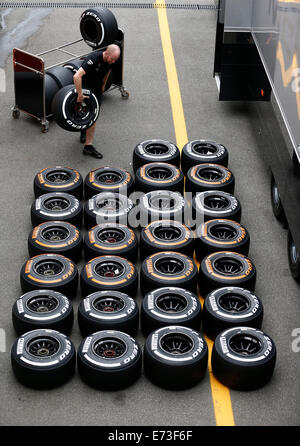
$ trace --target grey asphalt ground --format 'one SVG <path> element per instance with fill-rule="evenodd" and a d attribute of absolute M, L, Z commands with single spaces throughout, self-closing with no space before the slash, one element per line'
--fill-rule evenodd
<path fill-rule="evenodd" d="M 49 133 L 42 134 L 38 123 L 23 113 L 18 121 L 11 118 L 11 108 L 14 104 L 14 92 L 11 54 L 5 62 L 6 93 L 1 93 L 0 143 L 1 225 L 0 326 L 6 333 L 6 352 L 0 352 L 0 425 L 70 425 L 131 426 L 135 425 L 162 426 L 215 426 L 215 418 L 208 374 L 194 389 L 178 392 L 163 390 L 151 384 L 144 375 L 130 388 L 116 392 L 101 392 L 84 385 L 77 374 L 63 387 L 49 391 L 37 391 L 28 389 L 17 382 L 12 373 L 10 362 L 10 348 L 16 337 L 11 324 L 11 309 L 14 302 L 21 294 L 19 272 L 27 257 L 27 239 L 30 229 L 30 207 L 34 198 L 32 184 L 36 172 L 49 165 L 67 165 L 79 170 L 83 177 L 92 169 L 100 165 L 118 166 L 131 170 L 132 150 L 138 142 L 152 138 L 175 139 L 168 89 L 156 11 L 143 9 L 114 9 L 119 25 L 125 34 L 125 51 L 124 84 L 130 92 L 129 100 L 122 100 L 117 90 L 105 94 L 101 114 L 97 126 L 95 144 L 104 154 L 103 162 L 82 155 L 78 134 L 66 132 L 51 121 Z M 252 128 L 253 109 L 246 103 L 219 103 L 216 83 L 212 76 L 216 17 L 216 11 L 183 11 L 169 10 L 168 16 L 189 140 L 203 138 L 221 141 L 229 150 L 229 166 L 236 178 L 236 194 L 242 204 L 242 222 L 250 232 L 251 240 L 250 255 L 258 271 L 256 293 L 263 301 L 265 313 L 263 328 L 275 341 L 279 353 L 273 380 L 261 390 L 250 392 L 230 391 L 236 425 L 262 426 L 299 425 L 300 390 L 299 386 L 300 354 L 292 351 L 292 331 L 299 326 L 300 301 L 298 285 L 293 281 L 288 268 L 286 249 L 286 233 L 273 216 L 269 196 L 269 174 L 263 162 L 257 140 L 258 129 Z M 34 54 L 80 37 L 78 24 L 79 10 L 75 9 L 52 10 L 38 21 L 38 29 L 23 41 L 22 48 Z M 5 18 L 7 27 L 0 32 L 0 46 L 7 33 L 11 33 L 9 41 L 13 43 L 14 29 L 33 11 L 20 9 L 11 11 Z M 70 337 L 77 348 L 81 339 L 76 321 Z M 79 291 L 73 305 L 76 313 L 80 297 Z M 138 333 L 137 339 L 143 346 L 144 338 Z M 50 57 L 46 64 L 54 63 Z M 141 295 L 136 298 L 141 304 Z"/>

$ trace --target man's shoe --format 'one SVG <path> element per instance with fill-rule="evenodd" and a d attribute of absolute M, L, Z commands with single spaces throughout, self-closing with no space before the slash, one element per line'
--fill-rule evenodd
<path fill-rule="evenodd" d="M 82 130 L 80 133 L 80 141 L 81 143 L 85 143 L 86 141 L 86 130 Z"/>
<path fill-rule="evenodd" d="M 83 154 L 85 155 L 89 155 L 99 159 L 103 158 L 103 155 L 98 151 L 97 150 L 94 146 L 90 145 L 85 145 L 83 150 Z"/>

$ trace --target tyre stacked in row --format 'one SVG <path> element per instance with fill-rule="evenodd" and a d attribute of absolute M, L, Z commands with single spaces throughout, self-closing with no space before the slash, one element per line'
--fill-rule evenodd
<path fill-rule="evenodd" d="M 132 180 L 130 175 L 120 169 L 99 168 L 89 173 L 84 182 L 78 171 L 65 167 L 57 166 L 39 171 L 34 180 L 35 199 L 31 208 L 31 219 L 33 227 L 28 238 L 28 248 L 30 259 L 24 263 L 20 273 L 21 287 L 24 294 L 15 303 L 12 310 L 13 325 L 19 337 L 14 344 L 11 353 L 12 367 L 16 376 L 23 384 L 37 388 L 51 388 L 62 384 L 72 377 L 75 369 L 75 349 L 69 335 L 73 325 L 74 315 L 72 301 L 77 293 L 79 274 L 76 263 L 81 260 L 83 252 L 87 262 L 80 275 L 81 290 L 85 298 L 78 307 L 78 322 L 82 335 L 88 337 L 80 345 L 77 355 L 78 370 L 83 380 L 93 386 L 107 389 L 125 387 L 137 379 L 141 369 L 141 350 L 134 338 L 139 322 L 139 309 L 134 299 L 138 283 L 138 276 L 134 263 L 137 257 L 137 239 L 135 233 L 125 225 L 105 222 L 89 228 L 84 237 L 81 230 L 84 221 L 88 221 L 88 204 L 94 193 L 115 195 L 115 182 L 126 193 L 127 183 L 132 191 Z M 83 193 L 87 199 L 86 208 L 82 202 Z M 110 201 L 105 205 L 113 212 Z M 118 182 L 111 175 L 118 175 Z"/>
<path fill-rule="evenodd" d="M 184 223 L 187 212 L 187 204 L 183 196 L 184 188 L 184 175 L 180 167 L 180 152 L 177 146 L 169 141 L 156 139 L 143 141 L 135 146 L 133 153 L 133 168 L 135 172 L 136 190 L 142 193 L 139 203 L 140 249 L 141 267 L 140 282 L 143 299 L 141 307 L 141 330 L 146 339 L 144 347 L 144 370 L 147 377 L 156 385 L 169 389 L 184 389 L 196 385 L 205 375 L 208 359 L 208 349 L 205 339 L 199 332 L 202 312 L 200 302 L 196 295 L 198 270 L 193 258 L 194 246 L 193 231 Z"/>
<path fill-rule="evenodd" d="M 212 353 L 212 371 L 221 382 L 229 387 L 240 390 L 249 390 L 261 387 L 270 380 L 275 366 L 276 356 L 275 344 L 268 335 L 261 331 L 263 316 L 263 304 L 255 293 L 256 271 L 254 264 L 248 256 L 250 237 L 246 228 L 241 223 L 241 205 L 233 194 L 235 182 L 233 174 L 228 168 L 228 151 L 223 145 L 210 141 L 199 140 L 190 142 L 183 147 L 181 163 L 186 172 L 186 189 L 193 194 L 193 212 L 205 216 L 196 231 L 197 246 L 195 251 L 197 259 L 200 263 L 199 276 L 199 289 L 204 298 L 203 313 L 203 332 L 214 341 Z"/>
<path fill-rule="evenodd" d="M 182 193 L 181 177 L 185 175 L 185 195 L 192 205 L 192 220 L 187 219 L 191 227 L 183 229 L 182 223 L 162 220 L 163 214 L 150 213 L 160 220 L 151 223 L 141 231 L 141 250 L 142 254 L 141 287 L 144 297 L 141 312 L 142 332 L 148 336 L 152 329 L 171 324 L 191 324 L 186 315 L 192 316 L 192 328 L 199 330 L 201 318 L 204 333 L 214 341 L 212 360 L 213 371 L 219 380 L 230 387 L 237 389 L 251 389 L 261 387 L 271 378 L 275 366 L 276 350 L 272 339 L 261 331 L 263 308 L 261 301 L 254 293 L 256 278 L 255 266 L 248 256 L 250 239 L 247 229 L 241 223 L 241 204 L 233 194 L 235 183 L 234 175 L 228 168 L 228 151 L 223 145 L 210 141 L 199 140 L 190 142 L 183 147 L 180 172 L 178 159 L 171 170 L 168 164 L 160 161 L 160 155 L 168 152 L 163 141 L 155 140 L 142 142 L 135 148 L 133 159 L 137 182 L 146 195 L 157 195 L 162 203 L 165 193 Z M 157 364 L 157 358 L 163 356 L 164 367 L 168 361 L 162 346 L 170 350 L 170 342 L 163 343 L 155 330 L 145 347 L 145 369 L 147 374 L 156 384 L 178 388 L 182 382 L 182 375 L 176 384 L 168 379 Z M 204 298 L 203 313 L 194 307 L 195 297 L 187 302 L 187 293 L 195 293 L 197 286 L 193 280 L 194 267 L 186 268 L 186 263 L 192 264 L 192 258 L 188 262 L 182 257 L 184 253 L 192 257 L 193 249 L 200 265 L 198 279 L 199 290 Z M 188 345 L 187 338 L 176 338 L 174 333 L 171 345 Z M 188 241 L 188 230 L 195 229 L 194 247 Z M 173 219 L 182 221 L 182 213 L 169 213 Z M 153 372 L 157 366 L 160 373 Z M 149 351 L 152 345 L 155 353 Z M 180 349 L 173 351 L 180 355 Z"/>
<path fill-rule="evenodd" d="M 139 144 L 135 149 L 133 157 L 137 180 L 147 187 L 154 182 L 164 184 L 165 189 L 150 188 L 153 197 L 149 204 L 155 209 L 154 220 L 141 229 L 140 248 L 142 264 L 140 278 L 141 290 L 144 297 L 141 310 L 141 326 L 143 334 L 147 337 L 144 349 L 144 370 L 149 379 L 157 385 L 173 389 L 189 387 L 198 383 L 204 376 L 207 366 L 208 351 L 206 342 L 199 330 L 202 318 L 204 333 L 213 338 L 222 332 L 221 349 L 225 347 L 238 358 L 233 366 L 222 363 L 224 352 L 218 353 L 220 359 L 214 367 L 217 378 L 233 388 L 243 388 L 245 380 L 255 386 L 263 385 L 262 376 L 266 375 L 265 382 L 270 378 L 275 364 L 274 342 L 255 327 L 261 325 L 262 309 L 260 301 L 253 293 L 255 282 L 255 267 L 248 258 L 249 236 L 245 228 L 240 225 L 240 213 L 236 220 L 216 219 L 216 226 L 207 218 L 196 228 L 197 236 L 194 241 L 192 230 L 179 221 L 185 209 L 170 212 L 171 204 L 177 203 L 173 194 L 181 195 L 182 175 L 178 167 L 178 153 L 174 153 L 174 144 L 165 141 L 155 140 Z M 112 388 L 123 387 L 135 381 L 141 369 L 141 350 L 133 337 L 138 327 L 138 309 L 135 301 L 127 295 L 135 296 L 138 284 L 137 270 L 134 266 L 137 256 L 137 239 L 133 229 L 118 224 L 107 223 L 110 212 L 124 208 L 123 202 L 116 200 L 115 190 L 124 187 L 133 189 L 133 180 L 125 174 L 121 175 L 111 168 L 101 168 L 89 173 L 85 182 L 85 194 L 87 201 L 84 207 L 87 233 L 84 252 L 87 263 L 82 270 L 80 278 L 82 294 L 86 298 L 79 304 L 78 321 L 82 334 L 86 337 L 78 350 L 78 368 L 83 380 L 96 387 L 104 388 L 110 380 Z M 249 367 L 240 367 L 240 358 L 249 355 L 257 355 L 256 369 L 262 368 L 262 372 L 249 371 Z M 112 380 L 102 379 L 108 376 L 107 360 L 112 366 L 120 363 L 120 358 L 125 359 L 119 370 L 122 376 Z M 206 297 L 205 302 L 212 302 L 212 311 L 202 309 L 196 294 L 198 283 L 201 293 Z M 251 315 L 259 315 L 247 320 L 247 326 L 240 327 L 243 308 Z M 228 324 L 228 313 L 238 313 L 239 319 L 237 326 Z M 146 157 L 149 151 L 149 167 L 143 170 L 145 160 L 138 156 Z M 193 250 L 201 264 L 199 271 L 193 258 Z M 235 275 L 233 286 L 221 287 L 229 283 L 228 278 Z M 168 191 L 169 184 L 175 178 L 176 189 Z M 221 321 L 215 316 L 221 314 L 220 308 L 227 314 Z M 228 327 L 229 338 L 224 340 L 224 325 Z M 49 258 L 46 263 L 38 266 L 49 270 Z M 170 168 L 172 157 L 176 160 L 176 168 Z M 51 205 L 56 212 L 59 206 L 57 202 Z M 211 208 L 224 210 L 222 206 L 216 205 Z M 109 200 L 107 194 L 112 194 L 114 201 Z M 139 201 L 139 210 L 146 209 Z M 160 155 L 168 162 L 163 165 Z M 201 230 L 202 238 L 197 235 L 201 225 Z M 224 245 L 220 252 L 220 238 Z M 247 379 L 252 372 L 255 379 Z M 171 220 L 165 220 L 165 215 L 171 216 Z M 146 213 L 147 217 L 153 217 L 152 213 Z M 265 374 L 265 367 L 269 367 L 269 372 Z M 243 280 L 236 286 L 241 275 Z M 98 202 L 101 195 L 100 206 L 95 206 Z M 102 220 L 101 225 L 92 226 Z M 216 175 L 214 166 L 212 178 Z M 235 251 L 230 251 L 234 245 Z"/>

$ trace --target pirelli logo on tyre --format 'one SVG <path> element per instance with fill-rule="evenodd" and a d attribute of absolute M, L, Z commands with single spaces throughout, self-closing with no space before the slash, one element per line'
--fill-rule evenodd
<path fill-rule="evenodd" d="M 94 234 L 92 231 L 89 231 L 88 235 L 90 243 L 93 244 L 95 243 L 95 239 Z"/>
<path fill-rule="evenodd" d="M 37 176 L 40 183 L 40 184 L 44 184 L 45 182 L 42 174 L 40 173 L 39 172 Z"/>
<path fill-rule="evenodd" d="M 150 274 L 152 274 L 154 272 L 153 263 L 151 258 L 148 258 L 146 261 L 147 269 Z"/>
<path fill-rule="evenodd" d="M 229 351 L 226 339 L 224 336 L 221 336 L 220 339 L 220 343 L 222 350 L 224 354 L 228 354 L 229 352 Z"/>
<path fill-rule="evenodd" d="M 130 271 L 127 275 L 127 278 L 128 280 L 132 278 L 130 277 L 133 277 L 135 270 L 134 272 L 134 268 L 133 264 L 132 264 L 129 262 L 128 262 L 130 266 Z"/>
<path fill-rule="evenodd" d="M 33 229 L 32 236 L 33 239 L 36 239 L 39 232 L 40 228 L 41 225 L 38 226 Z"/>
<path fill-rule="evenodd" d="M 29 274 L 31 270 L 31 267 L 33 262 L 34 261 L 31 260 L 27 261 L 27 262 L 25 266 L 25 274 Z"/>
<path fill-rule="evenodd" d="M 78 239 L 80 235 L 79 229 L 78 231 L 76 228 L 75 233 L 75 234 L 73 238 L 66 243 L 69 245 L 73 243 L 78 240 Z"/>
<path fill-rule="evenodd" d="M 91 278 L 93 274 L 92 273 L 92 265 L 89 263 L 88 263 L 85 268 L 86 270 L 86 274 L 88 278 Z"/>
<path fill-rule="evenodd" d="M 69 277 L 73 275 L 74 271 L 74 264 L 70 262 L 69 265 L 69 271 L 65 274 L 64 274 L 62 279 L 65 280 Z"/>

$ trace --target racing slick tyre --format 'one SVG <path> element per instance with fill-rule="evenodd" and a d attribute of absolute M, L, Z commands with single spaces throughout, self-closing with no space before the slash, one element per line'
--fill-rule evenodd
<path fill-rule="evenodd" d="M 201 322 L 201 306 L 200 301 L 196 295 L 182 288 L 174 287 L 164 287 L 153 290 L 145 296 L 144 296 L 141 309 L 141 326 L 142 332 L 146 337 L 153 331 L 164 326 L 177 325 L 189 327 L 199 331 Z"/>
<path fill-rule="evenodd" d="M 192 258 L 177 252 L 165 251 L 153 254 L 148 257 L 142 262 L 141 271 L 140 283 L 142 294 L 144 295 L 153 290 L 159 288 L 172 285 L 172 286 L 186 289 L 193 292 L 197 292 L 197 277 L 198 273 L 196 264 Z"/>
<path fill-rule="evenodd" d="M 136 171 L 135 178 L 135 186 L 137 191 L 147 193 L 156 190 L 166 190 L 178 192 L 182 194 L 184 187 L 184 178 L 183 174 L 180 169 L 173 165 L 168 163 L 154 162 L 139 167 Z"/>
<path fill-rule="evenodd" d="M 102 192 L 112 192 L 119 193 L 123 195 L 128 196 L 133 192 L 134 188 L 134 181 L 130 173 L 122 169 L 117 168 L 113 167 L 100 167 L 89 172 L 85 180 L 85 200 L 89 199 L 98 194 Z"/>
<path fill-rule="evenodd" d="M 212 141 L 202 140 L 195 140 L 191 141 L 184 145 L 182 149 L 181 156 L 181 167 L 185 176 L 189 169 L 194 166 L 200 164 L 212 163 L 222 165 L 226 167 L 228 166 L 228 151 L 224 145 Z"/>
<path fill-rule="evenodd" d="M 79 346 L 77 360 L 79 374 L 84 382 L 92 387 L 103 390 L 119 390 L 128 387 L 138 379 L 141 373 L 142 365 L 142 352 L 136 340 L 126 333 L 113 330 L 104 330 L 95 333 L 84 339 Z"/>
<path fill-rule="evenodd" d="M 287 239 L 287 245 L 288 255 L 289 267 L 293 278 L 298 282 L 300 282 L 300 260 L 299 253 L 294 241 L 290 230 L 288 230 Z"/>
<path fill-rule="evenodd" d="M 261 331 L 252 327 L 236 327 L 225 330 L 218 335 L 214 343 L 211 363 L 213 373 L 217 379 L 227 387 L 237 390 L 252 390 L 260 388 L 266 384 L 271 378 L 274 371 L 276 360 L 276 348 L 274 342 L 268 335 Z"/>
<path fill-rule="evenodd" d="M 208 348 L 204 337 L 198 332 L 187 327 L 179 326 L 168 326 L 156 330 L 147 337 L 144 349 L 144 370 L 146 375 L 151 382 L 161 387 L 168 389 L 177 390 L 186 389 L 194 386 L 202 380 L 206 373 L 208 361 Z"/>
<path fill-rule="evenodd" d="M 238 286 L 249 290 L 254 291 L 256 280 L 256 269 L 252 261 L 244 255 L 229 251 L 222 251 L 213 253 L 205 257 L 200 264 L 199 273 L 199 289 L 204 299 L 208 294 L 208 293 L 218 288 L 228 286 Z"/>
<path fill-rule="evenodd" d="M 74 85 L 69 85 L 60 89 L 53 98 L 52 107 L 52 112 L 58 125 L 65 130 L 73 132 L 79 132 L 90 127 L 95 123 L 99 116 L 100 110 L 100 99 L 90 88 L 83 87 L 83 95 L 88 97 L 82 102 L 77 102 L 77 92 Z"/>
<path fill-rule="evenodd" d="M 56 94 L 59 90 L 59 87 L 55 80 L 50 76 L 46 73 L 45 74 L 44 78 L 45 80 L 45 100 L 46 116 L 48 116 L 52 114 L 52 107 L 51 109 L 53 99 Z"/>
<path fill-rule="evenodd" d="M 249 253 L 250 237 L 249 233 L 246 228 L 233 220 L 223 219 L 214 219 L 201 224 L 196 230 L 195 239 L 195 252 L 197 259 L 199 262 L 206 256 L 217 251 L 232 251 L 246 255 Z"/>
<path fill-rule="evenodd" d="M 140 227 L 144 227 L 152 222 L 160 220 L 173 220 L 181 222 L 184 222 L 185 214 L 187 207 L 186 201 L 180 193 L 166 190 L 160 190 L 156 191 L 150 192 L 141 197 L 138 205 L 139 213 Z"/>
<path fill-rule="evenodd" d="M 126 226 L 116 223 L 104 223 L 91 228 L 86 234 L 84 240 L 84 252 L 86 261 L 90 260 L 95 257 L 111 254 L 118 254 L 119 256 L 127 259 L 134 263 L 136 262 L 138 253 L 138 240 L 136 235 L 133 230 Z"/>
<path fill-rule="evenodd" d="M 63 66 L 58 66 L 50 68 L 45 72 L 54 79 L 60 89 L 69 85 L 73 84 L 73 74 L 70 70 Z"/>
<path fill-rule="evenodd" d="M 35 227 L 42 223 L 49 221 L 63 221 L 68 222 L 79 228 L 82 226 L 83 210 L 81 202 L 75 197 L 67 193 L 59 192 L 52 192 L 40 196 L 34 201 L 31 207 L 31 218 L 32 226 Z"/>
<path fill-rule="evenodd" d="M 215 164 L 209 164 L 207 163 L 194 166 L 189 169 L 186 176 L 185 189 L 186 192 L 192 192 L 192 194 L 209 190 L 218 190 L 234 194 L 235 180 L 233 173 L 227 168 L 223 166 Z"/>
<path fill-rule="evenodd" d="M 185 254 L 193 258 L 194 246 L 194 233 L 184 225 L 176 221 L 166 220 L 152 222 L 145 228 L 142 229 L 140 239 L 140 252 L 141 260 L 143 260 L 150 255 L 162 251 L 171 250 Z"/>
<path fill-rule="evenodd" d="M 74 226 L 67 222 L 55 221 L 49 221 L 36 226 L 30 233 L 28 239 L 28 246 L 29 256 L 32 257 L 36 255 L 47 253 L 52 253 L 61 254 L 71 259 L 76 263 L 80 261 L 82 254 L 83 241 L 80 231 Z"/>
<path fill-rule="evenodd" d="M 82 200 L 83 196 L 83 180 L 81 174 L 77 170 L 67 167 L 55 166 L 57 167 L 51 167 L 45 168 L 39 171 L 35 176 L 33 185 L 35 198 L 47 193 L 54 192 L 63 192 L 68 193 L 74 196 L 79 200 Z"/>
<path fill-rule="evenodd" d="M 63 66 L 64 67 L 70 70 L 73 74 L 74 75 L 82 65 L 84 58 L 78 58 L 65 63 Z"/>
<path fill-rule="evenodd" d="M 39 289 L 55 291 L 62 293 L 71 299 L 75 297 L 78 284 L 78 269 L 74 262 L 64 256 L 57 254 L 40 254 L 26 261 L 21 268 L 20 277 L 21 286 L 23 293 Z"/>
<path fill-rule="evenodd" d="M 129 261 L 121 257 L 113 255 L 107 255 L 94 258 L 87 263 L 82 270 L 80 279 L 82 294 L 85 297 L 92 293 L 99 291 L 111 290 L 123 292 L 133 297 L 136 295 L 138 283 L 138 274 L 134 265 Z"/>
<path fill-rule="evenodd" d="M 40 328 L 55 330 L 68 335 L 72 329 L 74 316 L 73 313 L 73 306 L 69 299 L 61 293 L 45 289 L 45 290 L 38 289 L 40 290 L 31 291 L 21 296 L 14 304 L 12 310 L 12 320 L 15 331 L 19 336 L 26 332 Z"/>
<path fill-rule="evenodd" d="M 156 162 L 163 162 L 168 163 L 180 167 L 180 152 L 177 146 L 171 142 L 164 140 L 156 139 L 152 139 L 141 142 L 135 146 L 133 153 L 133 168 L 135 172 L 140 167 L 145 164 Z"/>
<path fill-rule="evenodd" d="M 237 287 L 223 287 L 215 290 L 208 294 L 204 302 L 202 319 L 203 327 L 203 332 L 210 338 L 214 340 L 218 334 L 228 328 L 240 326 L 247 326 L 260 329 L 262 325 L 263 315 L 263 306 L 259 298 L 252 292 L 243 288 Z"/>
<path fill-rule="evenodd" d="M 133 336 L 136 334 L 139 323 L 139 309 L 137 303 L 129 295 L 116 291 L 108 290 L 106 291 L 99 291 L 91 294 L 81 301 L 78 308 L 78 322 L 82 335 L 85 337 L 98 331 L 107 330 L 115 330 L 124 332 Z"/>
<path fill-rule="evenodd" d="M 126 225 L 129 225 L 129 217 L 134 205 L 131 199 L 129 199 L 126 195 L 110 192 L 102 192 L 90 198 L 85 204 L 84 211 L 84 220 L 86 229 L 90 229 L 97 225 L 105 223 L 118 223 Z"/>
<path fill-rule="evenodd" d="M 89 8 L 82 13 L 80 19 L 80 32 L 83 39 L 87 45 L 93 48 L 98 48 L 107 46 L 110 44 L 114 43 L 117 38 L 118 32 L 118 26 L 116 18 L 110 10 L 106 8 Z"/>
<path fill-rule="evenodd" d="M 16 340 L 12 347 L 11 354 L 11 362 L 13 371 L 17 379 L 26 386 L 39 389 L 48 389 L 60 386 L 69 380 L 75 372 L 76 358 L 75 349 L 73 344 L 70 339 L 63 334 L 57 331 L 48 329 L 37 329 L 24 334 Z"/>
<path fill-rule="evenodd" d="M 213 191 L 198 192 L 192 201 L 192 216 L 193 220 L 192 224 L 196 224 L 196 226 L 206 221 L 214 219 L 229 219 L 240 222 L 241 218 L 241 205 L 238 199 L 234 196 L 226 192 L 213 190 Z"/>

